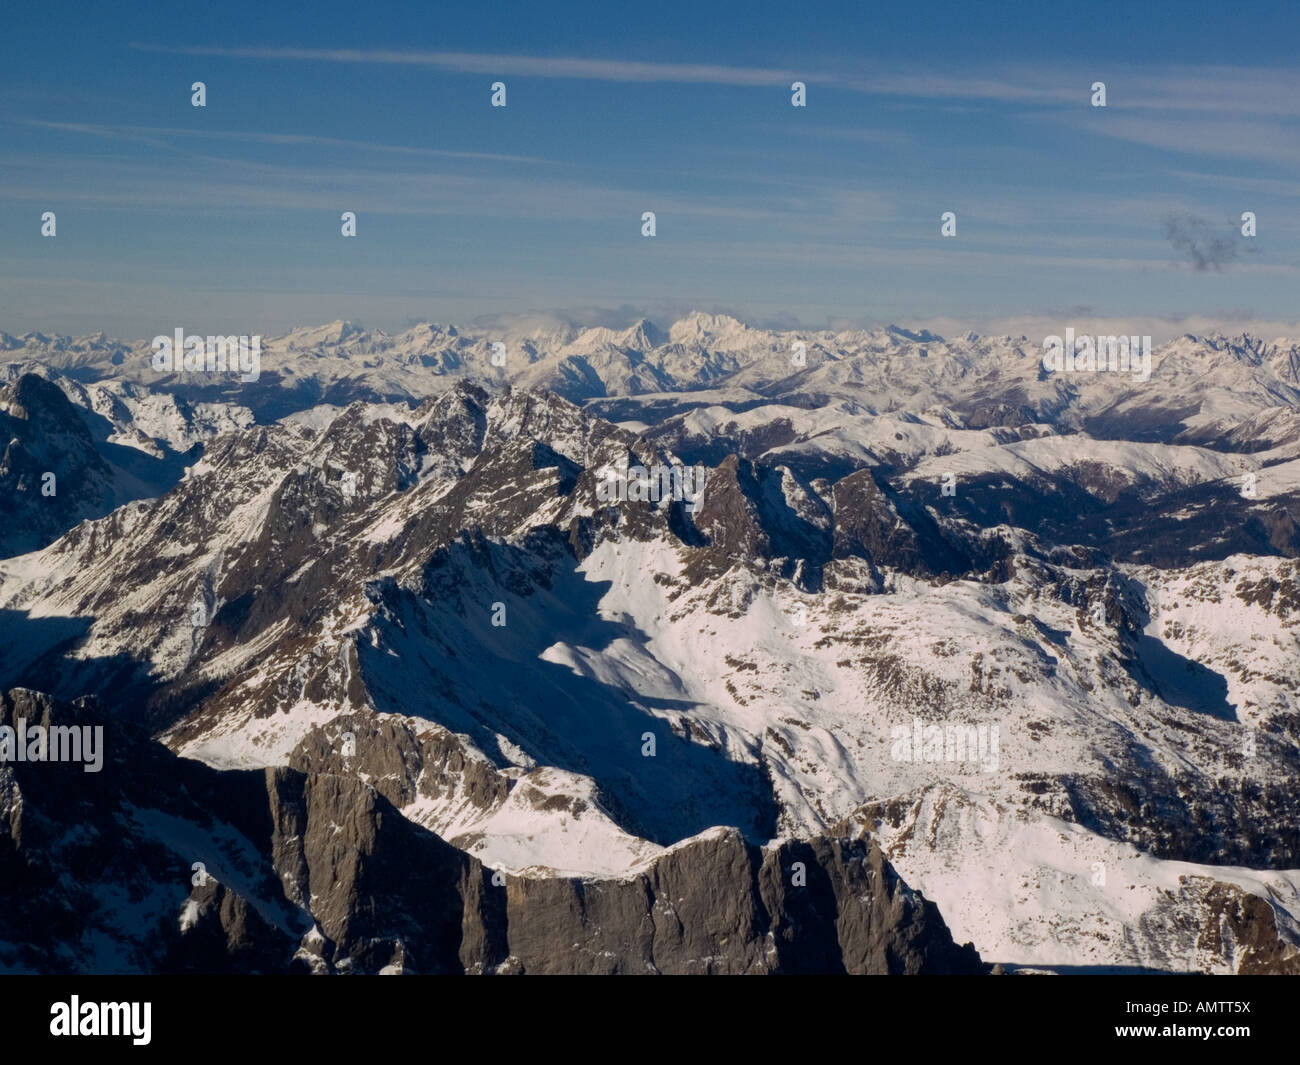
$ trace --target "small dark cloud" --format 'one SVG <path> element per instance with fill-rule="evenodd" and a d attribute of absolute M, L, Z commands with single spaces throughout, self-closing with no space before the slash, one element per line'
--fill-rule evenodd
<path fill-rule="evenodd" d="M 1245 242 L 1236 223 L 1216 224 L 1191 214 L 1171 212 L 1164 220 L 1165 235 L 1174 249 L 1188 261 L 1196 272 L 1221 271 L 1228 265 L 1237 260 L 1245 248 Z"/>

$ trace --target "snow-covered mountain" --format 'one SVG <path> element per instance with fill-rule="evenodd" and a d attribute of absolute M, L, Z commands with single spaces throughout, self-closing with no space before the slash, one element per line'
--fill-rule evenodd
<path fill-rule="evenodd" d="M 575 402 L 637 396 L 624 410 L 699 406 L 722 399 L 733 409 L 781 400 L 804 409 L 842 400 L 869 414 L 946 407 L 960 415 L 966 428 L 1045 422 L 1102 436 L 1170 440 L 1180 433 L 1223 433 L 1274 408 L 1293 408 L 1300 398 L 1300 340 L 1217 335 L 1182 337 L 1153 349 L 1149 381 L 1128 373 L 1045 374 L 1042 338 L 965 336 L 954 340 L 895 327 L 842 331 L 780 331 L 752 328 L 728 316 L 693 313 L 662 329 L 643 319 L 622 330 L 529 319 L 495 329 L 471 330 L 425 322 L 393 335 L 342 321 L 263 338 L 260 379 L 241 383 L 235 375 L 157 372 L 148 341 L 128 345 L 99 335 L 80 338 L 0 334 L 0 361 L 48 365 L 82 381 L 136 382 L 159 392 L 180 394 L 192 402 L 218 396 L 273 418 L 323 403 L 419 401 L 461 379 L 494 389 L 504 384 L 550 390 Z M 1283 433 L 1295 440 L 1294 422 Z"/>
<path fill-rule="evenodd" d="M 425 324 L 393 336 L 340 321 L 265 341 L 259 382 L 153 372 L 145 345 L 1 334 L 22 470 L 55 462 L 83 495 L 0 561 L 0 685 L 54 713 L 99 716 L 139 760 L 186 779 L 187 799 L 112 792 L 152 870 L 207 860 L 222 898 L 156 874 L 129 889 L 152 899 L 146 930 L 114 934 L 120 915 L 102 912 L 103 960 L 128 943 L 138 966 L 279 967 L 594 971 L 568 944 L 493 939 L 491 919 L 473 918 L 491 949 L 447 954 L 400 884 L 317 888 L 330 867 L 405 846 L 457 882 L 456 921 L 500 885 L 517 907 L 548 892 L 610 971 L 963 970 L 985 964 L 1238 972 L 1300 970 L 1300 530 L 1300 345 L 1187 336 L 1155 350 L 1149 382 L 1121 374 L 1050 375 L 1027 339 L 944 338 L 901 330 L 782 334 L 696 313 L 663 330 L 643 320 L 623 331 L 531 322 L 496 336 Z M 599 488 L 611 469 L 704 466 L 700 498 L 610 499 Z M 295 833 L 281 820 L 269 844 L 254 826 L 268 797 L 344 834 L 288 863 Z M 695 864 L 672 945 L 636 929 L 665 921 L 684 854 Z M 59 810 L 30 767 L 9 782 L 9 809 Z M 768 916 L 712 926 L 707 916 L 761 895 Z M 573 900 L 620 893 L 652 898 L 649 915 Z M 362 797 L 372 823 L 401 821 L 393 842 L 338 807 Z M 7 928 L 0 965 L 22 967 L 21 932 Z M 850 931 L 842 901 L 861 897 L 868 937 Z M 12 833 L 7 862 L 36 861 Z M 877 950 L 882 935 L 910 943 L 909 954 Z"/>

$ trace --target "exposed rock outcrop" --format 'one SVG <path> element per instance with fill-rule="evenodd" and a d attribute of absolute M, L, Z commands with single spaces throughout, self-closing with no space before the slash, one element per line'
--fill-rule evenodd
<path fill-rule="evenodd" d="M 390 734 L 392 762 L 374 788 L 356 775 L 282 767 L 258 771 L 220 771 L 177 757 L 124 722 L 105 721 L 87 701 L 69 705 L 23 689 L 0 697 L 0 723 L 103 727 L 106 749 L 102 770 L 87 773 L 81 763 L 11 762 L 0 767 L 0 888 L 13 903 L 0 912 L 0 971 L 50 971 L 552 973 L 976 973 L 984 969 L 973 947 L 955 945 L 935 906 L 907 888 L 870 841 L 824 838 L 759 848 L 734 829 L 716 828 L 672 848 L 637 873 L 617 879 L 531 878 L 502 875 L 403 816 L 384 793 L 400 800 L 430 775 L 415 773 L 409 759 L 457 756 L 445 742 Z M 304 740 L 296 760 L 311 767 L 326 760 L 325 748 Z M 490 800 L 495 778 L 484 768 L 484 796 Z"/>

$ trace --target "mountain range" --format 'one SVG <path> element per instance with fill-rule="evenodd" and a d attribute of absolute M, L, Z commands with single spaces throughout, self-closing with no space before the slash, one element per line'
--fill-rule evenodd
<path fill-rule="evenodd" d="M 1300 560 L 1300 341 L 1185 335 L 1153 350 L 1151 376 L 1046 371 L 1041 340 L 901 330 L 775 331 L 696 312 L 662 329 L 643 319 L 624 330 L 527 321 L 495 333 L 425 323 L 392 335 L 341 321 L 263 339 L 260 377 L 154 371 L 149 343 L 0 333 L 0 416 L 10 437 L 0 468 L 11 517 L 0 534 L 0 718 L 104 724 L 109 756 L 102 774 L 60 764 L 0 764 L 0 882 L 27 901 L 0 919 L 0 969 L 21 971 L 660 972 L 1300 971 Z M 703 466 L 700 499 L 602 500 L 604 470 Z M 981 737 L 980 758 L 954 756 L 953 733 Z"/>

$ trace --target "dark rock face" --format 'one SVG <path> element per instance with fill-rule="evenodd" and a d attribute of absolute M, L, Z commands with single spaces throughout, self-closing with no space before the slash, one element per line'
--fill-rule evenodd
<path fill-rule="evenodd" d="M 272 866 L 261 860 L 254 841 L 268 837 L 271 826 L 264 797 L 259 798 L 260 772 L 216 772 L 199 763 L 179 759 L 133 727 L 106 717 L 91 701 L 60 702 L 36 692 L 18 689 L 0 695 L 0 726 L 52 726 L 102 728 L 103 760 L 99 772 L 87 772 L 81 761 L 0 762 L 0 891 L 8 903 L 0 909 L 0 971 L 61 972 L 147 972 L 174 968 L 213 971 L 270 971 L 269 951 L 282 958 L 275 944 L 292 945 L 310 926 L 310 920 L 285 902 Z M 190 890 L 194 889 L 193 952 L 184 947 L 179 926 Z"/>
<path fill-rule="evenodd" d="M 665 973 L 690 974 L 799 973 L 979 973 L 983 968 L 972 946 L 955 946 L 935 907 L 905 887 L 872 844 L 821 838 L 765 850 L 747 844 L 735 830 L 720 830 L 674 849 L 637 876 L 619 881 L 506 880 L 506 918 L 510 955 L 501 969 L 535 973 Z"/>
<path fill-rule="evenodd" d="M 597 974 L 634 973 L 978 973 L 983 969 L 974 948 L 955 946 L 935 907 L 906 887 L 870 843 L 823 838 L 764 850 L 747 843 L 737 830 L 717 830 L 673 849 L 640 873 L 623 879 L 536 879 L 496 876 L 476 860 L 401 817 L 384 798 L 353 777 L 310 776 L 277 769 L 267 773 L 274 818 L 276 864 L 291 900 L 311 901 L 311 913 L 328 944 L 336 969 L 373 971 L 387 965 L 422 972 Z"/>
<path fill-rule="evenodd" d="M 1300 950 L 1279 936 L 1275 912 L 1269 904 L 1257 896 L 1244 892 L 1234 885 L 1215 883 L 1206 896 L 1207 913 L 1197 945 L 1214 952 L 1222 951 L 1225 939 L 1235 944 L 1241 956 L 1237 972 L 1241 975 L 1300 975 Z"/>
<path fill-rule="evenodd" d="M 918 503 L 889 495 L 878 483 L 870 470 L 863 470 L 842 479 L 833 485 L 836 557 L 864 557 L 879 566 L 887 566 L 918 575 L 930 576 L 942 573 L 959 573 L 973 568 L 974 561 L 964 555 L 944 538 L 937 523 Z"/>
<path fill-rule="evenodd" d="M 773 553 L 771 538 L 763 525 L 757 501 L 758 489 L 752 463 L 730 456 L 708 477 L 706 497 L 696 517 L 697 526 L 707 535 L 714 550 L 726 556 L 767 557 Z"/>
<path fill-rule="evenodd" d="M 102 772 L 86 773 L 79 764 L 11 763 L 0 767 L 0 887 L 11 904 L 0 910 L 0 971 L 575 973 L 978 973 L 984 969 L 972 946 L 956 947 L 935 906 L 906 887 L 870 841 L 822 838 L 760 849 L 734 829 L 717 829 L 672 849 L 640 872 L 620 879 L 534 879 L 502 875 L 401 815 L 386 796 L 356 776 L 284 768 L 220 772 L 175 756 L 128 725 L 104 719 L 91 703 L 64 704 L 28 690 L 0 696 L 0 723 L 102 724 L 108 748 Z M 401 798 L 412 785 L 410 759 L 458 757 L 448 742 L 406 742 L 396 733 L 383 787 Z M 302 744 L 294 760 L 307 766 L 324 763 L 331 740 Z M 484 796 L 500 786 L 484 768 Z"/>
<path fill-rule="evenodd" d="M 157 963 L 157 971 L 171 973 L 223 973 L 240 974 L 277 972 L 284 968 L 284 958 L 292 954 L 297 942 L 283 930 L 267 922 L 254 905 L 211 876 L 200 886 L 196 886 L 181 910 L 181 931 L 175 931 L 169 925 L 160 937 L 163 947 Z"/>
<path fill-rule="evenodd" d="M 1084 826 L 1112 838 L 1126 838 L 1157 857 L 1214 864 L 1251 864 L 1266 868 L 1293 868 L 1300 856 L 1300 798 L 1288 783 L 1258 784 L 1188 772 L 1171 777 L 1158 766 L 1148 766 L 1145 778 L 1121 782 L 1099 776 L 1061 778 L 1076 819 Z"/>
<path fill-rule="evenodd" d="M 104 515 L 113 507 L 112 472 L 97 450 L 90 432 L 60 388 L 38 376 L 27 373 L 0 389 L 0 497 L 12 502 L 0 538 L 0 551 L 5 557 L 44 547 L 82 519 Z"/>
<path fill-rule="evenodd" d="M 396 807 L 404 806 L 420 797 L 434 799 L 460 795 L 479 810 L 490 810 L 504 801 L 515 781 L 497 770 L 482 757 L 471 754 L 455 734 L 431 723 L 417 733 L 408 721 L 398 717 L 368 713 L 343 714 L 309 733 L 290 755 L 289 766 L 307 774 L 331 773 L 346 776 L 358 775 Z M 350 733 L 356 754 L 347 757 L 343 752 L 342 737 Z"/>

